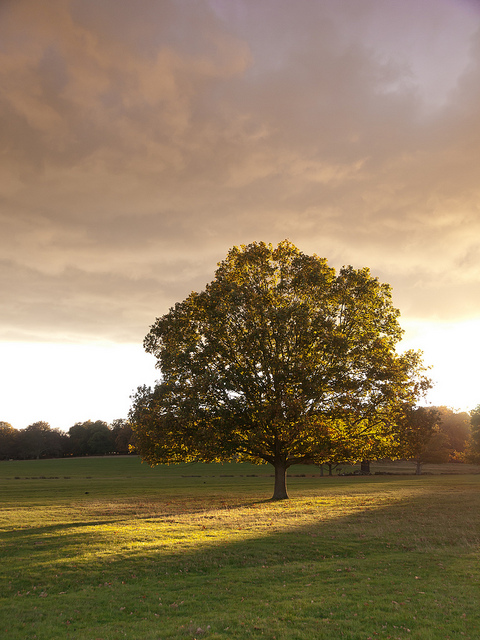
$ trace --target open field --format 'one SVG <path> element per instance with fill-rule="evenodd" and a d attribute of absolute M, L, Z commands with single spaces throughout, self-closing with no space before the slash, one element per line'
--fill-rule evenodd
<path fill-rule="evenodd" d="M 349 640 L 389 639 L 441 640 L 480 637 L 480 562 L 480 474 L 453 475 L 340 477 L 319 477 L 317 468 L 292 467 L 289 482 L 290 501 L 269 503 L 273 487 L 270 468 L 245 465 L 181 465 L 151 469 L 134 458 L 116 458 L 0 462 L 1 514 L 0 637 L 9 640 L 98 640 L 236 639 L 305 640 L 345 638 Z M 445 474 L 455 470 L 478 472 L 478 468 L 453 465 L 430 470 Z M 398 463 L 395 469 L 401 473 L 414 472 Z"/>

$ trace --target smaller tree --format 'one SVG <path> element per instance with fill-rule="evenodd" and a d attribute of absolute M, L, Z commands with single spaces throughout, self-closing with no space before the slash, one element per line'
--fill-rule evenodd
<path fill-rule="evenodd" d="M 466 456 L 468 461 L 475 464 L 480 464 L 480 404 L 470 412 L 470 421 L 472 430 L 471 433 L 471 440 L 467 448 Z"/>
<path fill-rule="evenodd" d="M 39 421 L 32 424 L 20 431 L 18 436 L 20 456 L 26 458 L 57 457 L 62 455 L 66 447 L 66 434 L 57 429 L 52 429 L 47 421 Z"/>
<path fill-rule="evenodd" d="M 16 457 L 18 453 L 18 432 L 9 422 L 0 421 L 0 459 L 10 459 Z"/>
<path fill-rule="evenodd" d="M 323 476 L 323 466 L 326 465 L 328 469 L 328 475 L 332 477 L 334 469 L 339 469 L 341 464 L 352 464 L 356 462 L 358 456 L 354 453 L 359 445 L 358 440 L 350 439 L 348 433 L 341 427 L 341 423 L 337 423 L 332 426 L 324 440 L 324 452 L 320 466 Z"/>
<path fill-rule="evenodd" d="M 440 431 L 443 436 L 443 445 L 445 449 L 445 453 L 444 457 L 452 461 L 457 461 L 465 458 L 465 453 L 471 438 L 471 430 L 470 415 L 465 412 L 456 412 L 450 408 L 441 405 L 437 410 L 439 414 L 439 427 Z"/>
<path fill-rule="evenodd" d="M 416 474 L 420 476 L 422 463 L 427 462 L 438 462 L 446 460 L 439 460 L 435 455 L 435 451 L 438 451 L 438 446 L 432 446 L 432 439 L 440 436 L 438 424 L 439 422 L 439 413 L 435 408 L 417 407 L 406 406 L 404 410 L 402 423 L 402 427 L 399 431 L 396 446 L 393 450 L 395 458 L 403 457 L 413 459 L 416 463 Z"/>
<path fill-rule="evenodd" d="M 107 423 L 99 420 L 94 422 L 90 420 L 81 423 L 77 423 L 69 429 L 70 449 L 71 454 L 76 456 L 93 455 L 104 455 L 115 450 L 114 437 L 112 432 Z"/>
<path fill-rule="evenodd" d="M 115 451 L 119 454 L 126 455 L 135 452 L 135 438 L 131 424 L 128 420 L 122 419 L 115 419 L 112 423 L 111 427 L 115 445 Z"/>

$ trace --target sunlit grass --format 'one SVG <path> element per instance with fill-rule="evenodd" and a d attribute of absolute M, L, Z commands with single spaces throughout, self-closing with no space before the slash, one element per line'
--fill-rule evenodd
<path fill-rule="evenodd" d="M 69 478 L 32 479 L 42 463 L 17 467 L 16 477 L 3 474 L 1 524 L 2 562 L 0 637 L 10 640 L 71 638 L 86 640 L 205 638 L 212 640 L 267 638 L 274 640 L 406 638 L 426 640 L 480 637 L 477 605 L 479 596 L 480 476 L 452 476 L 339 478 L 299 477 L 290 479 L 291 500 L 273 503 L 265 499 L 271 494 L 272 478 L 259 476 L 263 469 L 213 467 L 147 469 L 128 459 L 124 467 L 129 478 L 118 476 L 120 461 L 86 461 L 88 473 L 77 463 Z"/>

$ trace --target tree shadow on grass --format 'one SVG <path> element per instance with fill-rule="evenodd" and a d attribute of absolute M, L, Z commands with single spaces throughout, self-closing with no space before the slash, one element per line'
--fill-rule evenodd
<path fill-rule="evenodd" d="M 287 510 L 294 511 L 295 499 L 288 503 L 247 499 L 224 511 L 222 527 L 230 518 L 233 524 L 230 537 L 216 536 L 217 530 L 210 517 L 219 510 L 218 500 L 211 511 L 199 508 L 198 503 L 191 503 L 178 526 L 185 528 L 185 538 L 180 533 L 172 544 L 163 544 L 161 527 L 166 524 L 174 535 L 178 514 L 162 513 L 45 526 L 3 534 L 4 540 L 28 549 L 41 538 L 47 543 L 34 551 L 22 577 L 12 581 L 12 591 L 39 570 L 44 571 L 49 598 L 58 598 L 63 607 L 73 604 L 88 620 L 77 622 L 77 629 L 88 629 L 91 637 L 115 638 L 113 622 L 106 619 L 104 611 L 111 608 L 128 637 L 145 639 L 209 637 L 227 640 L 250 637 L 295 639 L 345 637 L 350 639 L 373 637 L 406 637 L 411 628 L 419 640 L 473 633 L 469 621 L 477 616 L 471 590 L 465 588 L 465 564 L 479 540 L 480 518 L 480 496 L 472 491 L 463 495 L 470 508 L 465 512 L 459 494 L 442 493 L 430 488 L 376 505 L 375 498 L 383 489 L 368 493 L 373 502 L 343 515 L 339 509 L 329 518 L 323 517 L 319 496 L 311 498 L 311 510 L 306 521 L 280 522 Z M 132 527 L 136 522 L 144 540 L 140 545 L 130 533 L 120 545 L 105 542 L 105 534 L 98 526 Z M 241 519 L 245 511 L 268 508 L 278 521 L 255 530 L 255 512 Z M 65 572 L 65 560 L 82 542 L 89 549 L 77 566 Z M 426 634 L 436 624 L 440 630 L 438 636 Z M 198 530 L 198 541 L 191 533 Z"/>
<path fill-rule="evenodd" d="M 108 499 L 108 514 L 97 518 L 92 510 L 92 519 L 21 528 L 0 533 L 0 542 L 7 544 L 12 542 L 29 544 L 46 539 L 53 541 L 58 538 L 59 548 L 66 547 L 71 540 L 76 544 L 87 531 L 91 536 L 97 528 L 111 525 L 119 526 L 140 523 L 174 524 L 178 521 L 179 526 L 210 527 L 211 512 L 217 514 L 221 511 L 224 524 L 230 519 L 233 524 L 232 532 L 245 528 L 246 536 L 234 536 L 228 541 L 204 541 L 190 549 L 181 548 L 183 558 L 201 556 L 210 548 L 214 549 L 222 545 L 236 556 L 236 545 L 256 545 L 260 542 L 271 541 L 275 547 L 294 538 L 298 540 L 305 536 L 319 537 L 332 553 L 339 543 L 330 544 L 330 540 L 352 541 L 357 535 L 356 542 L 364 546 L 365 539 L 378 542 L 384 538 L 391 544 L 400 540 L 410 540 L 413 544 L 418 537 L 435 545 L 447 544 L 473 535 L 472 544 L 478 541 L 476 525 L 480 524 L 479 509 L 473 505 L 472 498 L 478 496 L 477 492 L 469 493 L 467 511 L 459 503 L 458 494 L 437 494 L 434 488 L 417 484 L 415 495 L 397 498 L 394 494 L 386 504 L 377 503 L 375 496 L 383 493 L 383 485 L 369 489 L 366 505 L 361 501 L 354 505 L 355 511 L 345 514 L 339 509 L 333 509 L 326 519 L 321 501 L 329 492 L 307 498 L 310 503 L 299 506 L 307 513 L 307 523 L 296 521 L 295 500 L 274 502 L 270 499 L 233 500 L 228 504 L 230 496 L 217 495 L 209 508 L 209 495 L 185 503 L 180 501 L 181 511 L 169 508 L 173 499 L 147 502 L 145 514 L 140 510 L 137 501 L 130 503 L 119 501 L 119 514 L 116 518 L 110 514 L 115 508 Z M 253 530 L 256 520 L 254 509 L 270 508 L 271 522 L 260 531 Z M 159 545 L 146 552 L 167 559 L 170 554 Z M 132 546 L 130 553 L 132 561 L 146 551 Z M 252 510 L 245 522 L 238 521 L 237 512 L 241 514 L 246 510 Z M 341 493 L 349 496 L 351 487 L 346 485 Z M 330 497 L 333 502 L 342 497 L 335 493 Z M 451 510 L 460 509 L 457 519 Z M 348 512 L 350 505 L 347 500 L 343 505 Z M 104 510 L 99 501 L 96 508 Z M 125 562 L 125 552 L 121 559 Z"/>

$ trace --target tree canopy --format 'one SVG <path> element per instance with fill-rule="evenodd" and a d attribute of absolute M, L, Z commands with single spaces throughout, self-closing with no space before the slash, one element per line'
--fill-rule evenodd
<path fill-rule="evenodd" d="M 54 457 L 60 455 L 64 447 L 66 435 L 58 429 L 52 429 L 48 423 L 44 421 L 37 421 L 19 432 L 17 436 L 17 440 L 18 452 L 21 457 L 26 458 Z"/>
<path fill-rule="evenodd" d="M 114 437 L 112 432 L 106 422 L 99 420 L 93 422 L 89 419 L 88 421 L 77 423 L 69 429 L 69 444 L 72 455 L 104 455 L 114 450 Z"/>
<path fill-rule="evenodd" d="M 403 415 L 403 421 L 400 425 L 396 442 L 398 457 L 412 458 L 416 463 L 416 473 L 420 475 L 422 462 L 447 462 L 449 457 L 446 447 L 446 436 L 439 430 L 440 413 L 437 408 L 417 407 L 410 407 L 406 406 Z"/>
<path fill-rule="evenodd" d="M 398 310 L 393 306 L 390 285 L 380 283 L 366 268 L 343 267 L 337 274 L 324 258 L 304 254 L 287 240 L 274 247 L 261 242 L 232 248 L 203 292 L 191 294 L 155 321 L 144 341 L 145 350 L 155 356 L 162 376 L 155 388 L 139 387 L 130 413 L 139 454 L 151 464 L 196 460 L 208 461 L 232 459 L 271 463 L 275 469 L 274 499 L 286 498 L 286 469 L 295 464 L 321 463 L 334 458 L 339 449 L 347 460 L 362 460 L 374 451 L 388 454 L 406 406 L 412 406 L 431 384 L 424 374 L 420 352 L 409 351 L 399 355 L 395 349 L 402 336 Z"/>
<path fill-rule="evenodd" d="M 9 423 L 4 421 L 0 421 L 0 459 L 7 459 L 12 458 L 16 455 L 17 451 L 17 432 L 15 428 Z"/>

